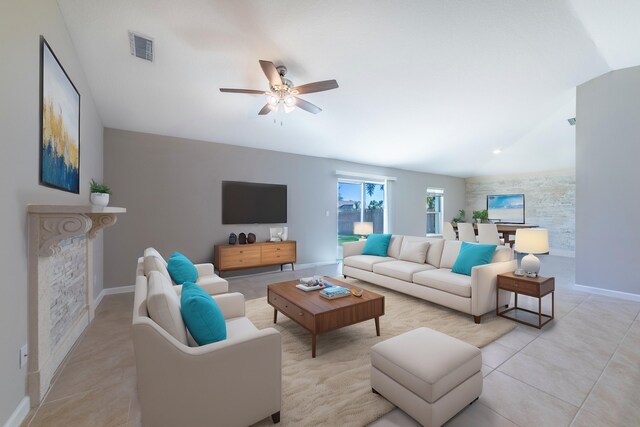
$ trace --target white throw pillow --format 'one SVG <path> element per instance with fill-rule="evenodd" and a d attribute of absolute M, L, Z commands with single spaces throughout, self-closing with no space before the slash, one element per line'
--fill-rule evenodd
<path fill-rule="evenodd" d="M 188 345 L 186 328 L 181 314 L 180 305 L 180 301 L 173 287 L 163 274 L 157 271 L 151 271 L 148 276 L 147 309 L 150 318 L 171 335 L 183 344 Z"/>
<path fill-rule="evenodd" d="M 405 239 L 404 240 L 401 247 L 399 259 L 401 260 L 413 262 L 422 264 L 425 263 L 426 256 L 429 246 L 429 242 L 423 241 L 412 241 Z"/>

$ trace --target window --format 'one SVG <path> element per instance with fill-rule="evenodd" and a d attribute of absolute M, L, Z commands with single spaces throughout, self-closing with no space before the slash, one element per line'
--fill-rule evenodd
<path fill-rule="evenodd" d="M 385 187 L 384 182 L 375 182 L 364 180 L 355 180 L 339 179 L 338 184 L 338 222 L 337 227 L 338 247 L 340 252 L 343 242 L 357 241 L 361 236 L 354 234 L 354 223 L 359 222 L 368 222 L 372 223 L 373 229 L 373 233 L 384 233 L 386 228 L 385 217 L 386 207 L 384 202 L 385 200 Z M 338 258 L 341 259 L 340 253 Z"/>
<path fill-rule="evenodd" d="M 444 190 L 435 188 L 427 188 L 426 197 L 426 235 L 441 235 L 442 233 L 444 211 Z"/>

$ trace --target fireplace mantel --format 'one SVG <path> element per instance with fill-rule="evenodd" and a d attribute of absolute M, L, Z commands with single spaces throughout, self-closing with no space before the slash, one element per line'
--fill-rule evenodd
<path fill-rule="evenodd" d="M 89 205 L 67 205 L 31 204 L 27 206 L 28 228 L 29 278 L 28 306 L 29 310 L 29 359 L 28 388 L 32 406 L 38 405 L 50 386 L 54 373 L 75 342 L 93 318 L 96 306 L 93 297 L 94 276 L 93 269 L 93 241 L 99 231 L 116 224 L 118 214 L 126 213 L 126 209 L 118 207 L 96 207 Z"/>
<path fill-rule="evenodd" d="M 74 236 L 87 234 L 90 239 L 96 238 L 98 230 L 114 225 L 117 220 L 117 214 L 126 213 L 126 209 L 118 207 L 108 207 L 100 208 L 89 205 L 36 205 L 32 204 L 28 206 L 28 215 L 38 218 L 38 256 L 45 257 L 53 256 L 57 249 L 57 243 L 63 240 Z"/>

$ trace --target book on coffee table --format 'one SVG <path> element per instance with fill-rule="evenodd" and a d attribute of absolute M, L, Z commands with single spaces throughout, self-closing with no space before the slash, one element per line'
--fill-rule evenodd
<path fill-rule="evenodd" d="M 319 294 L 323 297 L 327 299 L 334 299 L 348 296 L 351 294 L 349 289 L 339 286 L 332 286 L 332 287 L 321 290 Z"/>

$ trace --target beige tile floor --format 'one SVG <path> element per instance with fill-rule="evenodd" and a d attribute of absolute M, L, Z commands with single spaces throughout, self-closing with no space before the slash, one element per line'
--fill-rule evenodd
<path fill-rule="evenodd" d="M 548 256 L 543 259 L 543 274 L 556 276 L 556 320 L 541 330 L 520 325 L 513 331 L 482 349 L 483 359 L 484 389 L 480 399 L 448 422 L 446 426 L 640 426 L 640 348 L 640 304 L 581 292 L 572 289 L 574 265 L 572 259 Z M 55 377 L 53 385 L 41 406 L 29 414 L 22 426 L 140 426 L 140 412 L 135 389 L 135 365 L 130 329 L 133 294 L 106 296 L 97 311 L 95 319 L 81 338 Z M 249 299 L 265 296 L 267 284 L 311 274 L 334 275 L 340 273 L 338 265 L 329 265 L 293 272 L 289 271 L 230 278 L 230 291 L 240 291 Z M 375 427 L 412 426 L 418 425 L 401 410 L 397 409 L 370 425 Z M 522 302 L 534 308 L 535 300 Z M 545 301 L 544 308 L 549 309 L 549 301 Z"/>

